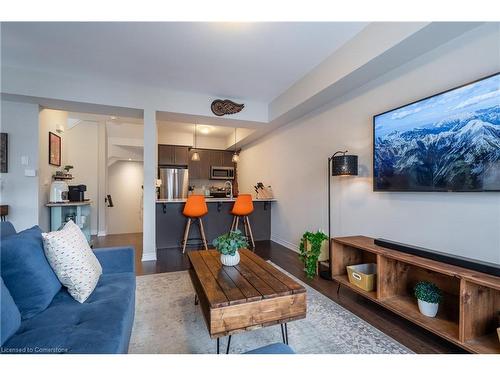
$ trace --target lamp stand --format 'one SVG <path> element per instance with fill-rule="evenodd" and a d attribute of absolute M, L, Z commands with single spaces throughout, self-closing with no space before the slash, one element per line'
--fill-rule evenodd
<path fill-rule="evenodd" d="M 332 264 L 331 245 L 331 174 L 331 163 L 334 157 L 332 156 L 328 158 L 328 170 L 327 174 L 328 182 L 328 241 L 329 269 L 326 271 L 320 271 L 319 274 L 321 278 L 328 280 L 332 280 L 331 275 Z"/>
<path fill-rule="evenodd" d="M 345 155 L 347 153 L 347 149 L 346 151 L 339 151 L 335 152 L 332 156 L 328 158 L 328 169 L 327 173 L 328 183 L 328 247 L 329 263 L 329 267 L 328 271 L 320 271 L 319 274 L 321 278 L 328 280 L 332 280 L 331 271 L 332 273 L 332 262 L 331 239 L 331 176 L 332 172 L 333 173 L 331 165 L 333 160 L 336 155 L 341 154 Z M 357 168 L 356 173 L 357 175 Z"/>

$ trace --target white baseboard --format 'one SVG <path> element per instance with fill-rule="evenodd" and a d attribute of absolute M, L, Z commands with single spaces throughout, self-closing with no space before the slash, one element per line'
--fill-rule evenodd
<path fill-rule="evenodd" d="M 275 236 L 271 236 L 271 241 L 275 242 L 295 252 L 299 253 L 299 247 L 295 244 L 287 241 Z"/>
<path fill-rule="evenodd" d="M 155 252 L 147 253 L 143 253 L 141 261 L 155 261 L 157 260 L 156 251 Z"/>
<path fill-rule="evenodd" d="M 91 235 L 97 235 L 98 233 L 99 232 L 95 230 L 91 230 Z"/>
<path fill-rule="evenodd" d="M 107 232 L 105 231 L 98 231 L 97 234 L 97 236 L 106 236 L 107 234 Z"/>

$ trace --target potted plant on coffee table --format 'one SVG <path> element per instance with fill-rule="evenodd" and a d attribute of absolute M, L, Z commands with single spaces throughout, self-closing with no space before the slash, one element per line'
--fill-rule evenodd
<path fill-rule="evenodd" d="M 314 233 L 308 231 L 304 233 L 302 238 L 300 242 L 299 250 L 300 250 L 299 258 L 304 264 L 307 278 L 312 279 L 317 273 L 318 265 L 318 261 L 321 253 L 327 243 L 328 236 L 319 230 Z"/>
<path fill-rule="evenodd" d="M 430 282 L 422 281 L 417 283 L 414 289 L 414 294 L 418 301 L 418 306 L 421 313 L 426 316 L 431 317 L 435 317 L 438 311 L 439 305 L 442 299 L 442 293 L 440 289 L 434 284 Z"/>
<path fill-rule="evenodd" d="M 239 249 L 248 247 L 248 243 L 246 237 L 242 235 L 241 230 L 235 230 L 217 237 L 213 242 L 214 246 L 221 255 L 221 263 L 226 266 L 234 266 L 238 264 L 240 260 Z"/>

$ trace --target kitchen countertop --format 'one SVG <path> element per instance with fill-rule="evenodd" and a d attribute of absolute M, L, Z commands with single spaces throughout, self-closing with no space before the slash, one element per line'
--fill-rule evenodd
<path fill-rule="evenodd" d="M 156 203 L 160 204 L 163 203 L 181 203 L 186 202 L 187 198 L 175 198 L 173 199 L 158 199 L 157 198 Z M 235 198 L 207 198 L 205 199 L 207 203 L 214 202 L 233 202 L 237 199 Z M 276 199 L 274 198 L 260 199 L 254 198 L 252 199 L 254 202 L 257 201 L 267 202 L 276 201 Z"/>
<path fill-rule="evenodd" d="M 92 201 L 90 200 L 86 200 L 84 201 L 78 201 L 58 202 L 50 202 L 45 205 L 45 206 L 50 207 L 72 206 L 77 206 L 88 205 L 92 204 Z"/>

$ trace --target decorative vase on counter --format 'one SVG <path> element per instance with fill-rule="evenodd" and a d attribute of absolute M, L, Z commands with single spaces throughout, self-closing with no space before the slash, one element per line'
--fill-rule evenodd
<path fill-rule="evenodd" d="M 234 255 L 224 254 L 222 254 L 220 255 L 221 263 L 226 266 L 233 266 L 237 265 L 240 261 L 240 256 L 238 251 L 236 251 Z"/>
<path fill-rule="evenodd" d="M 218 252 L 222 255 L 220 256 L 221 262 L 224 266 L 234 266 L 238 264 L 240 260 L 239 249 L 242 249 L 248 247 L 248 243 L 245 236 L 242 235 L 240 230 L 235 230 L 217 237 L 213 242 L 213 244 Z"/>

